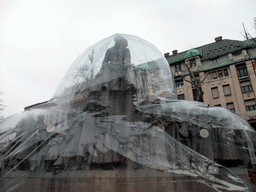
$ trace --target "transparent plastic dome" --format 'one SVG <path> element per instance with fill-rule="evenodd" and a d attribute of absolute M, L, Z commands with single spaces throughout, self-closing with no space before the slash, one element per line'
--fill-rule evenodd
<path fill-rule="evenodd" d="M 202 191 L 206 192 L 219 191 L 252 191 L 246 179 L 242 179 L 225 166 L 233 165 L 239 170 L 256 166 L 255 149 L 256 133 L 247 122 L 237 115 L 223 108 L 209 107 L 200 102 L 176 100 L 176 92 L 172 75 L 167 62 L 160 52 L 150 43 L 138 37 L 122 34 L 117 34 L 103 40 L 84 51 L 74 62 L 63 79 L 53 98 L 47 102 L 31 107 L 29 111 L 6 118 L 0 125 L 0 191 L 121 191 Z"/>
<path fill-rule="evenodd" d="M 176 98 L 176 90 L 174 83 L 173 76 L 167 61 L 158 49 L 152 44 L 145 40 L 135 36 L 123 34 L 116 34 L 103 40 L 88 48 L 81 54 L 77 58 L 67 72 L 53 98 L 59 99 L 59 102 L 72 101 L 77 100 L 76 95 L 89 99 L 89 92 L 108 91 L 122 90 L 124 92 L 130 90 L 135 98 L 133 101 L 135 105 L 139 105 L 142 101 L 153 101 L 160 97 L 161 98 L 165 98 L 172 99 Z M 105 102 L 102 98 L 102 103 L 109 105 L 105 97 Z"/>

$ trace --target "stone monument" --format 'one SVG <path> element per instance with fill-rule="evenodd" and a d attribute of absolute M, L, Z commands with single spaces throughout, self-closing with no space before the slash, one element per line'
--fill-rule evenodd
<path fill-rule="evenodd" d="M 225 109 L 215 108 L 208 108 L 204 103 L 188 101 L 180 101 L 176 99 L 176 91 L 173 77 L 166 60 L 156 47 L 147 41 L 135 36 L 123 34 L 116 34 L 99 42 L 85 50 L 74 62 L 63 79 L 53 98 L 46 103 L 36 106 L 29 111 L 7 118 L 0 128 L 0 144 L 1 186 L 0 191 L 128 191 L 208 191 L 252 191 L 253 187 L 248 184 L 245 172 L 239 177 L 226 167 L 234 167 L 241 172 L 255 166 L 255 131 L 240 117 Z"/>

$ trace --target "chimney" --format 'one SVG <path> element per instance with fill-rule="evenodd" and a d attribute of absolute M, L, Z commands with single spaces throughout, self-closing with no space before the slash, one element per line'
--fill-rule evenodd
<path fill-rule="evenodd" d="M 177 50 L 173 50 L 172 53 L 174 55 L 175 55 L 179 52 Z"/>
<path fill-rule="evenodd" d="M 221 41 L 222 40 L 222 36 L 219 36 L 215 38 L 215 42 Z"/>
<path fill-rule="evenodd" d="M 170 53 L 168 52 L 164 54 L 165 58 L 168 57 L 169 57 Z"/>

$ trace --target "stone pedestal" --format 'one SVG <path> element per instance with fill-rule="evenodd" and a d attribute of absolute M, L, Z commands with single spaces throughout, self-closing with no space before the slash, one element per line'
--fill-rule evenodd
<path fill-rule="evenodd" d="M 215 191 L 202 180 L 195 177 L 166 171 L 160 171 L 148 168 L 144 168 L 139 170 L 110 170 L 104 171 L 100 170 L 78 171 L 70 171 L 62 172 L 58 174 L 38 172 L 30 173 L 32 172 L 14 171 L 2 180 L 1 185 L 1 191 L 7 191 L 13 189 L 10 191 L 29 192 L 78 192 L 82 191 L 95 192 L 103 191 L 112 192 L 162 192 L 166 191 L 181 192 L 189 192 L 193 191 L 202 192 L 213 192 Z"/>

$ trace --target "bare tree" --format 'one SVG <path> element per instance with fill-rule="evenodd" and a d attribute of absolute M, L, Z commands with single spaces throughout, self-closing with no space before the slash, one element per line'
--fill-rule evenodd
<path fill-rule="evenodd" d="M 251 40 L 255 43 L 256 43 L 256 39 L 251 36 L 250 34 L 245 28 L 244 24 L 242 22 L 244 33 L 245 34 L 242 34 L 246 41 L 247 40 Z M 256 31 L 256 16 L 254 19 L 254 27 Z"/>
<path fill-rule="evenodd" d="M 4 100 L 0 99 L 0 121 L 4 119 L 4 115 L 3 117 L 2 112 L 6 106 L 2 103 L 3 101 Z M 0 96 L 1 95 L 4 93 L 0 92 Z"/>
<path fill-rule="evenodd" d="M 254 22 L 255 34 L 256 32 L 256 17 L 254 17 Z"/>
<path fill-rule="evenodd" d="M 204 82 L 206 78 L 209 74 L 209 73 L 208 71 L 202 80 L 200 80 L 200 77 L 196 77 L 194 73 L 191 71 L 191 67 L 190 62 L 186 61 L 185 60 L 185 65 L 189 73 L 190 78 L 191 76 L 191 81 L 189 81 L 185 79 L 185 76 L 182 77 L 184 82 L 185 81 L 188 82 L 192 84 L 193 89 L 195 89 L 197 93 L 197 96 L 196 101 L 203 102 L 203 98 L 204 92 L 202 90 L 202 85 Z M 197 59 L 194 57 L 192 57 L 193 60 Z"/>

